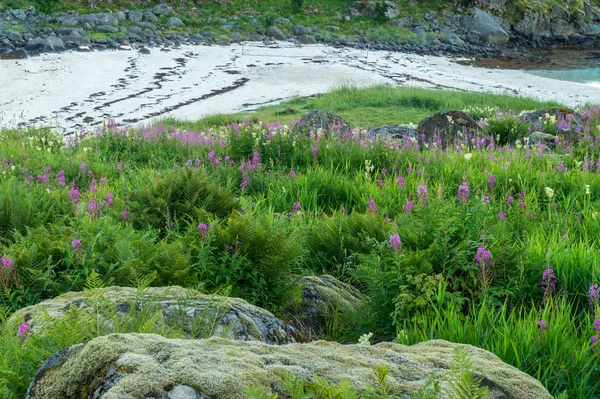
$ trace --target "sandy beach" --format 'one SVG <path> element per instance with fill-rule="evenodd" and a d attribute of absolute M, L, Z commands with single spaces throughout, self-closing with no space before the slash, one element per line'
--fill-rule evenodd
<path fill-rule="evenodd" d="M 111 118 L 120 124 L 137 125 L 168 117 L 190 120 L 213 114 L 253 110 L 262 105 L 271 104 L 293 97 L 323 93 L 341 84 L 364 86 L 376 84 L 405 85 L 485 92 L 516 94 L 544 100 L 556 100 L 568 106 L 576 106 L 588 103 L 600 103 L 600 90 L 592 85 L 573 83 L 534 76 L 523 71 L 507 70 L 493 70 L 457 64 L 445 58 L 398 53 L 365 51 L 319 46 L 296 47 L 288 43 L 268 47 L 260 43 L 247 43 L 243 45 L 183 47 L 166 51 L 157 49 L 146 55 L 131 51 L 49 54 L 33 58 L 0 62 L 0 127 L 37 126 L 51 126 L 67 134 L 93 129 Z"/>

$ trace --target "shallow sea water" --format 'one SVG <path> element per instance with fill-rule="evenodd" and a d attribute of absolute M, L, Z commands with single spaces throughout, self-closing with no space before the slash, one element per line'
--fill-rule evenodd
<path fill-rule="evenodd" d="M 600 90 L 600 67 L 595 67 L 593 68 L 558 70 L 531 70 L 526 72 L 534 75 L 542 77 L 571 82 L 582 83 L 598 87 Z"/>

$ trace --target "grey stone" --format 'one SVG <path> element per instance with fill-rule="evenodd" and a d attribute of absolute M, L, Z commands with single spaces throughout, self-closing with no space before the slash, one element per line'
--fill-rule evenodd
<path fill-rule="evenodd" d="M 154 7 L 152 11 L 155 15 L 165 16 L 173 13 L 173 9 L 168 5 L 163 3 L 164 4 L 159 4 Z"/>
<path fill-rule="evenodd" d="M 577 28 L 573 25 L 564 20 L 560 19 L 553 22 L 550 29 L 553 36 L 557 37 L 558 36 L 571 36 L 577 32 Z"/>
<path fill-rule="evenodd" d="M 527 10 L 523 18 L 514 25 L 514 31 L 526 37 L 535 38 L 542 38 L 551 36 L 550 29 L 550 20 L 548 15 L 544 13 Z"/>
<path fill-rule="evenodd" d="M 378 4 L 383 4 L 387 6 L 387 10 L 385 14 L 387 19 L 393 19 L 399 16 L 400 12 L 398 5 L 394 2 L 389 0 L 385 0 L 369 1 L 359 0 L 361 1 L 355 1 L 350 5 L 348 9 L 348 13 L 352 16 L 365 16 L 374 17 L 376 14 L 376 8 Z"/>
<path fill-rule="evenodd" d="M 410 32 L 418 36 L 422 37 L 427 36 L 427 32 L 422 25 L 418 25 L 420 26 L 416 26 L 410 29 Z"/>
<path fill-rule="evenodd" d="M 6 32 L 7 39 L 13 42 L 19 42 L 23 40 L 21 34 L 15 31 L 10 30 Z"/>
<path fill-rule="evenodd" d="M 27 41 L 34 38 L 36 36 L 32 33 L 30 33 L 28 32 L 23 34 L 23 40 L 26 41 Z"/>
<path fill-rule="evenodd" d="M 80 23 L 80 19 L 75 17 L 70 17 L 65 19 L 61 22 L 61 26 L 71 27 L 78 26 Z"/>
<path fill-rule="evenodd" d="M 280 18 L 276 18 L 274 22 L 275 22 L 276 25 L 288 25 L 292 22 L 287 18 L 278 17 Z"/>
<path fill-rule="evenodd" d="M 446 28 L 441 28 L 440 31 L 441 38 L 440 40 L 444 43 L 449 44 L 455 46 L 463 46 L 466 44 L 465 43 L 455 32 L 451 30 Z"/>
<path fill-rule="evenodd" d="M 168 391 L 167 399 L 209 399 L 204 396 L 196 392 L 196 390 L 189 386 L 185 385 L 176 385 L 169 393 Z"/>
<path fill-rule="evenodd" d="M 148 29 L 153 31 L 157 30 L 156 24 L 155 26 L 154 24 L 147 22 L 137 22 L 135 25 L 143 29 Z"/>
<path fill-rule="evenodd" d="M 133 22 L 138 22 L 142 21 L 143 17 L 143 12 L 141 11 L 136 11 L 129 11 L 127 14 L 128 21 L 129 20 Z"/>
<path fill-rule="evenodd" d="M 484 11 L 477 8 L 475 8 L 468 11 L 463 17 L 462 22 L 462 26 L 466 29 L 480 32 L 484 40 L 489 44 L 496 45 L 505 43 L 509 40 L 509 36 L 505 30 L 499 25 L 497 21 Z"/>
<path fill-rule="evenodd" d="M 0 18 L 0 30 L 1 32 L 4 28 L 4 23 Z"/>
<path fill-rule="evenodd" d="M 128 28 L 128 32 L 132 34 L 141 34 L 143 29 L 138 26 L 129 26 Z"/>
<path fill-rule="evenodd" d="M 390 21 L 396 26 L 400 28 L 404 28 L 407 27 L 412 26 L 412 18 L 408 16 L 403 17 L 398 19 L 394 19 L 393 21 Z"/>
<path fill-rule="evenodd" d="M 54 50 L 50 44 L 47 39 L 39 38 L 30 39 L 27 43 L 26 46 L 27 51 L 32 52 L 41 53 L 54 52 Z"/>
<path fill-rule="evenodd" d="M 84 32 L 82 28 L 61 28 L 56 32 L 58 36 L 78 35 L 83 36 Z"/>
<path fill-rule="evenodd" d="M 83 16 L 83 20 L 89 23 L 94 26 L 99 25 L 107 25 L 116 26 L 119 24 L 119 20 L 116 15 L 108 13 L 97 13 L 95 14 L 90 14 Z"/>
<path fill-rule="evenodd" d="M 373 137 L 378 137 L 387 140 L 395 140 L 418 139 L 419 133 L 412 127 L 408 125 L 400 124 L 402 125 L 391 125 L 368 129 L 368 134 Z"/>
<path fill-rule="evenodd" d="M 436 113 L 422 120 L 418 125 L 419 139 L 423 136 L 428 141 L 433 140 L 436 135 L 441 141 L 443 146 L 447 146 L 452 144 L 455 137 L 460 136 L 466 137 L 466 133 L 472 133 L 477 135 L 483 133 L 476 121 L 472 119 L 469 115 L 461 111 L 445 111 Z"/>
<path fill-rule="evenodd" d="M 64 42 L 59 38 L 55 36 L 48 36 L 46 39 L 55 52 L 62 52 L 66 50 Z"/>
<path fill-rule="evenodd" d="M 21 9 L 13 9 L 15 10 L 10 10 L 10 14 L 16 19 L 19 21 L 25 21 L 26 17 L 26 15 L 25 10 Z"/>
<path fill-rule="evenodd" d="M 168 20 L 168 26 L 169 28 L 185 26 L 185 25 L 181 19 L 176 17 L 170 17 Z"/>
<path fill-rule="evenodd" d="M 415 395 L 434 375 L 443 389 L 448 389 L 447 381 L 451 374 L 453 362 L 457 350 L 462 350 L 469 358 L 475 375 L 483 380 L 489 389 L 490 398 L 522 398 L 525 391 L 530 398 L 547 399 L 553 398 L 539 381 L 503 361 L 488 351 L 469 345 L 452 343 L 441 340 L 428 341 L 409 346 L 386 342 L 370 345 L 346 345 L 321 341 L 305 344 L 294 344 L 275 346 L 249 341 L 234 341 L 218 338 L 196 340 L 170 339 L 152 334 L 113 334 L 96 338 L 84 345 L 77 345 L 50 357 L 37 372 L 27 392 L 26 399 L 57 398 L 65 399 L 92 398 L 168 398 L 168 391 L 179 385 L 192 386 L 197 394 L 213 399 L 241 399 L 245 397 L 244 391 L 251 386 L 283 396 L 281 371 L 287 371 L 301 379 L 313 379 L 315 375 L 337 384 L 344 377 L 359 391 L 364 391 L 377 382 L 374 373 L 374 366 L 384 366 L 388 370 L 387 381 L 392 391 Z M 194 394 L 188 389 L 180 389 L 185 399 Z"/>
<path fill-rule="evenodd" d="M 297 41 L 302 44 L 306 45 L 317 44 L 317 41 L 315 37 L 311 35 L 306 35 L 308 36 L 301 36 L 297 38 Z"/>
<path fill-rule="evenodd" d="M 341 29 L 337 26 L 333 25 L 327 25 L 323 28 L 328 31 L 335 32 L 339 31 Z"/>
<path fill-rule="evenodd" d="M 304 115 L 297 121 L 292 130 L 294 134 L 309 134 L 313 133 L 316 134 L 320 129 L 323 134 L 344 133 L 350 130 L 350 125 L 340 116 L 324 110 L 314 110 Z"/>
<path fill-rule="evenodd" d="M 27 58 L 28 55 L 26 50 L 21 48 L 17 49 L 16 48 L 10 49 L 7 48 L 0 45 L 0 59 L 23 59 Z"/>
<path fill-rule="evenodd" d="M 117 11 L 115 14 L 116 17 L 119 22 L 125 21 L 127 18 L 125 12 L 121 11 Z"/>
<path fill-rule="evenodd" d="M 147 55 L 151 53 L 149 49 L 148 48 L 142 47 L 139 51 L 140 54 L 144 54 Z"/>
<path fill-rule="evenodd" d="M 526 140 L 526 144 L 530 147 L 534 147 L 541 144 L 553 150 L 556 146 L 557 137 L 552 135 L 541 132 L 534 132 L 528 136 Z"/>
<path fill-rule="evenodd" d="M 293 28 L 293 34 L 297 36 L 302 36 L 311 35 L 312 33 L 312 29 L 308 27 L 306 27 L 302 25 L 298 25 Z"/>
<path fill-rule="evenodd" d="M 158 21 L 158 18 L 153 13 L 149 11 L 145 11 L 143 14 L 143 19 L 141 20 L 148 22 L 154 22 Z"/>
<path fill-rule="evenodd" d="M 600 35 L 600 23 L 592 22 L 588 22 L 590 23 L 585 23 L 580 26 L 579 33 L 583 35 L 590 36 L 596 36 Z"/>
<path fill-rule="evenodd" d="M 257 340 L 272 344 L 285 344 L 303 340 L 296 329 L 278 319 L 268 311 L 252 305 L 241 299 L 206 295 L 179 286 L 149 288 L 140 296 L 136 289 L 125 287 L 109 287 L 101 291 L 103 304 L 112 304 L 111 308 L 105 307 L 98 316 L 104 327 L 112 330 L 121 317 L 127 317 L 131 309 L 140 309 L 161 315 L 157 322 L 166 325 L 175 325 L 183 330 L 186 337 L 193 338 L 216 336 L 239 340 Z M 61 320 L 69 309 L 76 308 L 83 312 L 87 312 L 98 305 L 88 292 L 71 292 L 20 310 L 11 315 L 11 320 L 23 322 L 27 320 L 35 334 L 43 334 L 51 320 L 44 319 L 44 311 L 54 320 Z"/>
<path fill-rule="evenodd" d="M 107 25 L 100 25 L 96 27 L 96 30 L 101 33 L 114 33 L 119 32 L 119 29 L 113 26 Z"/>
<path fill-rule="evenodd" d="M 269 28 L 267 32 L 267 36 L 271 37 L 277 40 L 284 40 L 286 39 L 284 34 L 283 33 L 278 27 L 274 26 L 273 26 Z"/>
<path fill-rule="evenodd" d="M 71 34 L 72 35 L 67 35 L 59 36 L 62 41 L 64 42 L 65 46 L 74 46 L 78 47 L 82 46 L 86 46 L 90 44 L 90 40 L 86 37 L 81 35 L 77 35 Z"/>

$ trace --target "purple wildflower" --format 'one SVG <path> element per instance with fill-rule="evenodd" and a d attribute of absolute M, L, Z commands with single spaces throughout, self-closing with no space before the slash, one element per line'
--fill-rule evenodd
<path fill-rule="evenodd" d="M 402 189 L 403 187 L 404 189 L 405 180 L 403 176 L 398 176 L 397 181 L 398 186 Z"/>
<path fill-rule="evenodd" d="M 556 278 L 553 269 L 546 269 L 543 273 L 542 278 L 541 285 L 545 291 L 550 290 L 548 291 L 553 291 L 555 290 L 556 282 Z"/>
<path fill-rule="evenodd" d="M 547 323 L 543 320 L 541 320 L 537 322 L 538 327 L 539 327 L 545 330 L 548 328 L 547 325 Z"/>
<path fill-rule="evenodd" d="M 367 202 L 367 206 L 369 210 L 370 213 L 376 213 L 377 209 L 377 208 L 373 199 L 369 199 Z"/>
<path fill-rule="evenodd" d="M 121 218 L 122 220 L 126 220 L 130 214 L 130 213 L 126 208 L 121 214 Z"/>
<path fill-rule="evenodd" d="M 409 200 L 408 200 L 404 209 L 404 213 L 406 213 L 407 214 L 412 212 L 414 208 L 414 204 L 413 201 Z"/>
<path fill-rule="evenodd" d="M 418 202 L 420 205 L 424 205 L 428 203 L 428 196 L 427 187 L 424 185 L 419 185 L 417 188 L 417 194 Z"/>
<path fill-rule="evenodd" d="M 10 257 L 0 257 L 0 258 L 2 261 L 2 268 L 5 269 L 13 269 L 14 264 L 13 263 Z"/>
<path fill-rule="evenodd" d="M 301 210 L 300 202 L 294 202 L 293 204 L 292 211 L 297 212 Z"/>
<path fill-rule="evenodd" d="M 591 337 L 590 341 L 590 345 L 593 345 L 596 341 L 597 343 L 598 338 L 595 334 L 594 336 Z"/>
<path fill-rule="evenodd" d="M 557 167 L 557 171 L 560 172 L 567 172 L 568 169 L 566 167 L 563 163 L 560 163 Z"/>
<path fill-rule="evenodd" d="M 29 324 L 28 323 L 24 323 L 20 325 L 19 324 L 17 332 L 19 337 L 19 339 L 21 342 L 23 341 L 29 336 L 33 334 L 33 332 Z"/>
<path fill-rule="evenodd" d="M 80 239 L 74 239 L 71 244 L 73 249 L 81 249 L 82 247 L 82 245 Z"/>
<path fill-rule="evenodd" d="M 78 189 L 74 188 L 73 187 L 70 191 L 70 198 L 71 202 L 78 203 L 80 199 L 79 197 L 79 193 Z"/>
<path fill-rule="evenodd" d="M 506 202 L 508 202 L 506 203 L 510 205 L 514 202 L 514 198 L 513 197 L 509 195 L 507 198 Z"/>
<path fill-rule="evenodd" d="M 107 193 L 106 198 L 106 203 L 110 209 L 110 207 L 112 207 L 114 201 L 114 197 L 113 194 L 109 193 Z"/>
<path fill-rule="evenodd" d="M 458 189 L 458 193 L 457 194 L 459 203 L 465 204 L 468 203 L 469 197 L 469 185 L 467 182 L 463 182 L 459 187 Z"/>
<path fill-rule="evenodd" d="M 61 187 L 64 187 L 66 184 L 66 180 L 64 170 L 60 170 L 57 174 L 56 181 Z"/>
<path fill-rule="evenodd" d="M 505 212 L 499 212 L 497 218 L 499 220 L 506 220 L 507 218 L 505 214 L 503 213 Z"/>
<path fill-rule="evenodd" d="M 488 185 L 492 186 L 496 185 L 497 181 L 494 175 L 490 175 L 488 181 Z"/>
<path fill-rule="evenodd" d="M 591 305 L 592 304 L 597 303 L 600 299 L 600 292 L 598 283 L 589 286 L 588 298 Z"/>
<path fill-rule="evenodd" d="M 394 252 L 398 252 L 402 249 L 402 245 L 401 240 L 399 234 L 396 233 L 391 235 L 390 236 L 389 240 L 390 246 Z"/>
<path fill-rule="evenodd" d="M 293 170 L 291 170 L 290 173 L 290 178 L 292 179 L 296 178 L 296 172 Z"/>
<path fill-rule="evenodd" d="M 480 268 L 480 269 L 484 269 L 491 265 L 492 263 L 491 257 L 491 253 L 488 248 L 483 247 L 479 247 L 476 254 L 475 261 L 476 266 Z"/>

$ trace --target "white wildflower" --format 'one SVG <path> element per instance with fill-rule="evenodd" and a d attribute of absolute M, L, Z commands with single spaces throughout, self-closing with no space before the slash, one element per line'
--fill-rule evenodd
<path fill-rule="evenodd" d="M 464 159 L 468 161 L 472 158 L 472 153 L 468 153 L 464 154 Z"/>
<path fill-rule="evenodd" d="M 360 338 L 359 336 L 358 343 L 360 345 L 368 346 L 372 343 L 370 343 L 370 339 L 373 337 L 373 333 L 371 332 L 367 334 L 363 334 Z"/>
<path fill-rule="evenodd" d="M 548 198 L 551 199 L 554 197 L 554 193 L 555 194 L 553 189 L 549 187 L 545 187 L 545 193 Z"/>
<path fill-rule="evenodd" d="M 591 193 L 591 186 L 589 185 L 585 185 L 585 191 L 586 195 L 590 195 Z"/>

